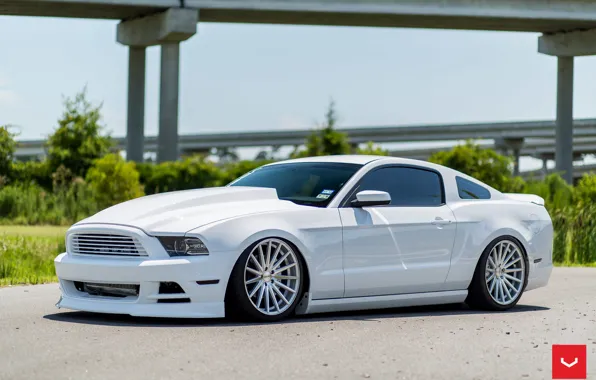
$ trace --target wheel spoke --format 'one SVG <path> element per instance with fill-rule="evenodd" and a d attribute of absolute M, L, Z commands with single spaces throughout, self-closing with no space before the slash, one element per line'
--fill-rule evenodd
<path fill-rule="evenodd" d="M 488 259 L 489 261 L 489 262 L 492 267 L 491 269 L 493 269 L 497 267 L 496 263 L 495 262 L 491 256 L 490 255 Z"/>
<path fill-rule="evenodd" d="M 267 268 L 269 268 L 271 263 L 270 264 L 271 255 L 272 245 L 272 241 L 269 241 L 267 249 L 266 260 L 266 264 L 265 264 Z"/>
<path fill-rule="evenodd" d="M 262 274 L 262 272 L 260 272 L 252 268 L 248 267 L 247 266 L 246 270 L 251 273 L 255 275 L 260 277 Z"/>
<path fill-rule="evenodd" d="M 245 284 L 248 285 L 256 282 L 261 281 L 261 277 L 259 276 L 260 277 L 256 277 L 246 281 Z"/>
<path fill-rule="evenodd" d="M 257 308 L 261 308 L 260 307 L 262 300 L 265 288 L 265 284 L 262 285 L 260 289 L 257 302 L 256 304 Z"/>
<path fill-rule="evenodd" d="M 519 256 L 518 258 L 508 264 L 509 265 L 504 266 L 505 270 L 506 269 L 512 266 L 521 260 L 521 259 Z"/>
<path fill-rule="evenodd" d="M 499 266 L 502 262 L 503 248 L 503 244 L 499 245 L 499 249 L 498 254 L 497 263 Z"/>
<path fill-rule="evenodd" d="M 289 287 L 281 282 L 276 281 L 275 284 L 280 287 L 292 293 L 296 293 L 296 290 L 293 289 Z"/>
<path fill-rule="evenodd" d="M 261 245 L 259 245 L 259 255 L 260 263 L 262 268 L 267 268 L 267 263 L 265 262 L 263 250 Z"/>
<path fill-rule="evenodd" d="M 503 281 L 506 286 L 507 287 L 511 289 L 514 293 L 514 297 L 513 298 L 517 297 L 518 291 L 518 289 L 510 282 L 505 278 L 503 278 Z"/>
<path fill-rule="evenodd" d="M 513 269 L 505 269 L 504 271 L 505 273 L 509 273 L 522 272 L 522 268 L 515 268 Z"/>
<path fill-rule="evenodd" d="M 271 263 L 275 263 L 275 261 L 280 251 L 281 251 L 282 245 L 281 243 L 278 243 L 278 245 L 272 257 L 271 258 Z M 273 269 L 273 266 L 272 267 Z"/>
<path fill-rule="evenodd" d="M 502 289 L 507 293 L 508 299 L 508 300 L 512 300 L 512 297 L 510 292 L 505 281 L 502 280 Z"/>
<path fill-rule="evenodd" d="M 275 279 L 282 280 L 295 280 L 299 278 L 296 276 L 281 275 L 275 274 L 274 277 Z"/>
<path fill-rule="evenodd" d="M 276 283 L 273 283 L 272 289 L 273 287 L 273 289 L 286 304 L 290 304 L 290 303 L 280 291 Z"/>
<path fill-rule="evenodd" d="M 261 289 L 264 284 L 264 283 L 262 280 L 260 283 L 255 286 L 249 295 L 249 298 L 252 298 L 256 292 L 260 289 Z"/>
<path fill-rule="evenodd" d="M 489 294 L 490 292 L 491 296 L 493 295 L 493 291 L 495 287 L 496 281 L 496 279 L 492 279 L 494 280 L 492 281 L 489 289 Z"/>
<path fill-rule="evenodd" d="M 250 256 L 250 258 L 255 264 L 258 270 L 262 273 L 264 270 L 264 269 L 252 253 Z M 248 267 L 247 268 L 248 270 Z"/>
<path fill-rule="evenodd" d="M 519 279 L 507 273 L 506 274 L 505 272 L 504 277 L 513 281 L 515 281 L 520 283 L 523 282 Z"/>
<path fill-rule="evenodd" d="M 272 266 L 273 271 L 274 270 L 282 264 L 290 254 L 291 252 L 289 251 L 283 255 L 281 259 Z"/>
<path fill-rule="evenodd" d="M 280 310 L 277 298 L 276 297 L 275 293 L 273 289 L 273 286 L 271 285 L 272 286 L 268 286 L 268 289 L 275 307 L 278 313 Z"/>
<path fill-rule="evenodd" d="M 503 263 L 504 266 L 506 266 L 509 262 L 513 256 L 514 255 L 518 252 L 514 249 L 513 249 L 511 253 L 506 257 Z"/>
<path fill-rule="evenodd" d="M 491 276 L 487 278 L 486 281 L 488 283 L 495 278 L 495 274 L 494 273 L 490 275 Z"/>
<path fill-rule="evenodd" d="M 266 291 L 265 298 L 265 304 L 266 312 L 269 313 L 270 309 L 270 301 L 269 286 L 267 283 L 264 288 L 265 288 L 265 293 Z"/>
<path fill-rule="evenodd" d="M 276 270 L 278 273 L 282 273 L 287 270 L 292 268 L 297 265 L 295 264 L 297 263 L 293 263 L 291 264 L 290 264 L 278 270 Z"/>

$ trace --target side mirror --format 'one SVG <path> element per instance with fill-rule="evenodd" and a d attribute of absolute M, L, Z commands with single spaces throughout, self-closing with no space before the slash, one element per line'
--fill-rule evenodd
<path fill-rule="evenodd" d="M 356 193 L 356 199 L 351 202 L 351 206 L 361 208 L 359 207 L 376 206 L 389 205 L 391 202 L 391 197 L 389 193 L 382 191 L 367 190 Z"/>

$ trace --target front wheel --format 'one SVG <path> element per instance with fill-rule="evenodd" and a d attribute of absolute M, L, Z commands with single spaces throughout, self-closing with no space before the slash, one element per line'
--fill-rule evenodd
<path fill-rule="evenodd" d="M 296 249 L 287 242 L 278 238 L 269 238 L 256 242 L 244 251 L 233 268 L 230 280 L 229 294 L 226 301 L 228 308 L 232 308 L 252 319 L 268 322 L 281 320 L 291 314 L 299 302 L 303 287 L 303 263 Z"/>
<path fill-rule="evenodd" d="M 527 258 L 519 242 L 514 238 L 505 236 L 494 240 L 485 250 L 480 259 L 470 286 L 466 303 L 472 307 L 488 310 L 504 311 L 511 308 L 517 304 L 527 284 L 528 268 Z"/>

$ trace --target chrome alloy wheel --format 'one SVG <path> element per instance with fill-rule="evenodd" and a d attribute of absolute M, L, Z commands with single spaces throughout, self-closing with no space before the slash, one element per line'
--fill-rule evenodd
<path fill-rule="evenodd" d="M 492 299 L 497 303 L 501 305 L 508 305 L 514 302 L 523 290 L 526 272 L 526 263 L 522 252 L 518 245 L 512 241 L 508 240 L 502 240 L 495 245 L 491 250 L 486 263 L 485 278 L 488 291 Z"/>
<path fill-rule="evenodd" d="M 244 271 L 244 280 L 246 293 L 253 306 L 263 314 L 273 316 L 281 314 L 291 306 L 297 297 L 301 278 L 300 267 L 297 255 L 289 245 L 280 239 L 270 238 L 259 242 L 249 254 Z"/>

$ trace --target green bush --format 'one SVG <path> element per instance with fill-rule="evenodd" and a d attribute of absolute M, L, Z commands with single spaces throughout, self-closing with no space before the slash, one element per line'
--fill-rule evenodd
<path fill-rule="evenodd" d="M 136 169 L 134 162 L 127 162 L 120 156 L 116 154 L 109 154 L 95 161 L 93 165 L 89 170 L 87 174 L 87 181 L 94 194 L 94 199 L 101 208 L 106 208 L 119 203 L 145 195 L 143 189 L 139 181 L 139 173 Z"/>
<path fill-rule="evenodd" d="M 575 206 L 574 199 L 574 190 L 572 186 L 566 183 L 564 179 L 559 174 L 550 174 L 542 181 L 529 181 L 527 184 L 524 192 L 538 195 L 545 199 L 545 204 L 551 213 L 569 208 Z"/>
<path fill-rule="evenodd" d="M 0 224 L 37 225 L 68 225 L 93 214 L 98 211 L 98 206 L 90 189 L 83 181 L 75 181 L 70 186 L 58 189 L 52 192 L 46 190 L 36 185 L 25 185 L 17 184 L 0 188 Z"/>
<path fill-rule="evenodd" d="M 138 165 L 141 181 L 144 185 L 145 194 L 153 194 L 162 192 L 193 189 L 217 186 L 221 185 L 221 179 L 222 175 L 220 169 L 212 162 L 201 156 L 189 157 L 183 160 L 174 162 L 166 162 L 159 164 L 152 164 L 146 163 Z"/>
<path fill-rule="evenodd" d="M 47 161 L 34 161 L 18 162 L 13 162 L 10 181 L 12 183 L 29 185 L 30 184 L 41 186 L 43 189 L 51 190 L 53 187 L 52 171 Z"/>
<path fill-rule="evenodd" d="M 575 195 L 578 202 L 582 205 L 588 205 L 596 203 L 596 175 L 592 174 L 587 174 L 582 177 L 575 188 Z"/>
<path fill-rule="evenodd" d="M 270 160 L 261 160 L 257 161 L 242 161 L 230 163 L 225 165 L 221 168 L 221 172 L 220 185 L 224 186 L 230 183 L 236 179 L 253 170 L 257 168 L 272 162 L 274 162 Z"/>

